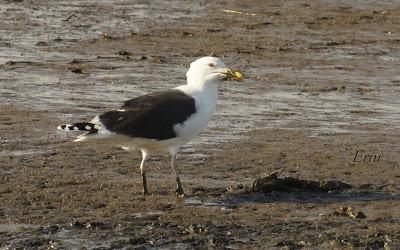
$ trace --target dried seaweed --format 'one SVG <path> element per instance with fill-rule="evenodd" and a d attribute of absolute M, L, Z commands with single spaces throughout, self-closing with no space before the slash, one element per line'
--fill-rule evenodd
<path fill-rule="evenodd" d="M 282 191 L 288 192 L 297 191 L 325 192 L 338 191 L 347 189 L 352 188 L 352 185 L 346 183 L 341 181 L 335 180 L 322 181 L 304 180 L 292 177 L 277 177 L 284 169 L 280 169 L 264 176 L 258 178 L 253 182 L 252 189 L 253 192 L 259 192 Z"/>

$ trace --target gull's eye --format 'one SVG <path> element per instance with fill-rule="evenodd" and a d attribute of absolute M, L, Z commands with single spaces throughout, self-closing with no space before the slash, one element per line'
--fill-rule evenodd
<path fill-rule="evenodd" d="M 209 63 L 208 66 L 212 68 L 216 67 L 215 66 L 213 63 Z"/>

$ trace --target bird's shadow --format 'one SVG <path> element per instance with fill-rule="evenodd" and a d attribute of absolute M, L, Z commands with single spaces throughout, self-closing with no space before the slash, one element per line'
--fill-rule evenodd
<path fill-rule="evenodd" d="M 379 191 L 365 190 L 354 190 L 350 189 L 350 190 L 330 192 L 325 193 L 321 192 L 316 192 L 302 191 L 296 192 L 274 191 L 265 193 L 261 192 L 247 192 L 223 195 L 219 198 L 216 197 L 212 198 L 207 198 L 196 196 L 191 196 L 186 199 L 185 203 L 189 205 L 198 206 L 217 206 L 231 208 L 244 204 L 249 204 L 254 203 L 258 204 L 263 203 L 274 203 L 279 202 L 305 204 L 333 204 L 349 202 L 378 201 L 400 200 L 400 194 Z"/>
<path fill-rule="evenodd" d="M 283 202 L 304 203 L 325 204 L 340 203 L 345 202 L 376 201 L 396 200 L 400 200 L 400 195 L 391 193 L 371 191 L 347 190 L 345 191 L 341 191 L 325 193 L 319 192 L 306 192 L 302 191 L 298 192 L 290 192 L 276 191 L 265 193 L 259 193 L 237 194 L 226 198 L 225 202 L 232 205 L 237 205 L 243 203 L 264 203 Z"/>

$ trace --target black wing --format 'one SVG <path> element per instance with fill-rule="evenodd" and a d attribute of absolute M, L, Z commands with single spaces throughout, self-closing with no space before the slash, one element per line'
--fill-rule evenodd
<path fill-rule="evenodd" d="M 176 124 L 183 123 L 190 116 L 196 112 L 195 101 L 193 97 L 187 95 L 179 90 L 168 90 L 166 91 L 156 92 L 125 101 L 120 110 L 115 110 L 107 112 L 99 116 L 101 122 L 107 130 L 118 133 L 134 137 L 162 140 L 168 139 L 176 137 L 176 134 L 172 127 Z"/>

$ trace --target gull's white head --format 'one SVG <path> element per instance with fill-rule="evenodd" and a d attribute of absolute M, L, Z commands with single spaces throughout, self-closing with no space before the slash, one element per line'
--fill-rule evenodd
<path fill-rule="evenodd" d="M 189 85 L 194 85 L 203 86 L 211 84 L 216 84 L 222 80 L 229 79 L 242 80 L 244 75 L 239 72 L 234 72 L 229 69 L 221 60 L 215 57 L 203 57 L 191 63 L 188 71 L 186 75 L 187 79 Z"/>

